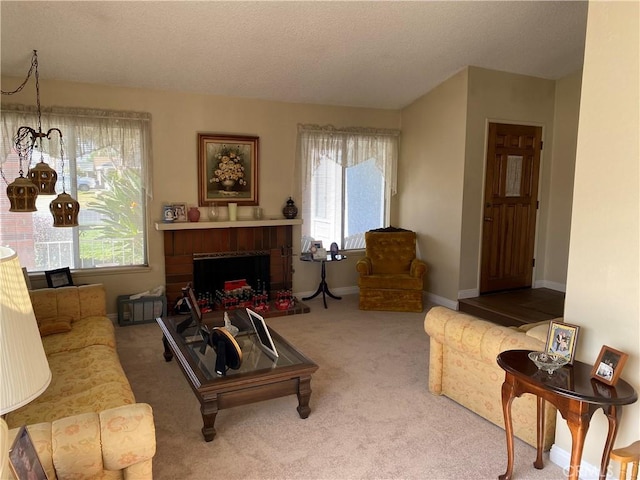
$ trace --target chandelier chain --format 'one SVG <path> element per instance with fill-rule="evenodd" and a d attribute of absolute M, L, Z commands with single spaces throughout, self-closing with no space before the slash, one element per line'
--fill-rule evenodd
<path fill-rule="evenodd" d="M 34 50 L 33 53 L 31 65 L 29 70 L 25 79 L 15 90 L 11 91 L 7 91 L 1 90 L 2 95 L 12 95 L 18 93 L 22 91 L 29 80 L 35 69 L 36 75 L 36 86 L 37 84 L 37 79 L 38 75 L 37 70 L 38 63 L 37 56 L 37 50 Z"/>

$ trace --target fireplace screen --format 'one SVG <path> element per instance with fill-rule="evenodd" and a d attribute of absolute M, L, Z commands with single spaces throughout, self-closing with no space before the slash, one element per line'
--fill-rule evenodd
<path fill-rule="evenodd" d="M 270 294 L 270 257 L 269 252 L 259 252 L 228 253 L 204 254 L 194 255 L 194 290 L 200 294 L 215 294 L 215 292 L 224 290 L 225 282 L 240 280 L 245 280 L 247 285 L 251 286 L 254 291 Z"/>

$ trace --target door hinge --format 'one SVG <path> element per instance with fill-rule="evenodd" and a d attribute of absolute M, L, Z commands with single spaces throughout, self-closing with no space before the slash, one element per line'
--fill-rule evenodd
<path fill-rule="evenodd" d="M 536 201 L 536 209 L 539 209 L 539 201 Z"/>
<path fill-rule="evenodd" d="M 543 150 L 543 143 L 545 142 L 541 141 L 540 142 L 540 150 Z"/>
<path fill-rule="evenodd" d="M 535 259 L 536 258 L 532 259 L 532 267 L 535 267 Z"/>

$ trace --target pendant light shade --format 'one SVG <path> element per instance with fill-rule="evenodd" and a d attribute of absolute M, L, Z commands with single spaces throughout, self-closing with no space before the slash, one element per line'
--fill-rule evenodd
<path fill-rule="evenodd" d="M 78 226 L 78 216 L 80 208 L 79 202 L 78 202 L 65 192 L 63 192 L 56 197 L 50 204 L 50 210 L 53 216 L 54 221 L 53 226 L 56 227 L 71 227 Z"/>
<path fill-rule="evenodd" d="M 10 212 L 32 212 L 37 211 L 36 206 L 36 199 L 38 195 L 38 188 L 31 181 L 20 174 L 12 183 L 7 186 L 7 196 L 10 202 Z"/>
<path fill-rule="evenodd" d="M 36 185 L 41 195 L 55 195 L 55 187 L 58 176 L 56 171 L 49 166 L 48 164 L 41 160 L 36 166 L 30 169 L 28 173 L 28 176 L 34 185 Z"/>

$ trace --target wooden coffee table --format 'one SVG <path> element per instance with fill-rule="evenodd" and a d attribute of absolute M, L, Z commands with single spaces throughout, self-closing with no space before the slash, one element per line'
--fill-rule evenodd
<path fill-rule="evenodd" d="M 169 361 L 175 356 L 184 375 L 200 403 L 203 422 L 202 432 L 206 441 L 212 441 L 216 434 L 214 423 L 219 410 L 295 394 L 298 398 L 297 410 L 300 418 L 306 419 L 310 415 L 311 376 L 319 367 L 297 350 L 275 331 L 269 329 L 279 355 L 278 360 L 272 360 L 259 346 L 255 333 L 247 329 L 250 325 L 246 311 L 239 309 L 229 312 L 231 322 L 241 330 L 235 338 L 242 351 L 243 360 L 239 370 L 228 370 L 225 377 L 215 373 L 216 352 L 209 346 L 202 350 L 204 343 L 199 333 L 199 327 L 192 323 L 190 317 L 176 317 L 158 318 L 157 321 L 164 335 L 165 359 Z"/>

